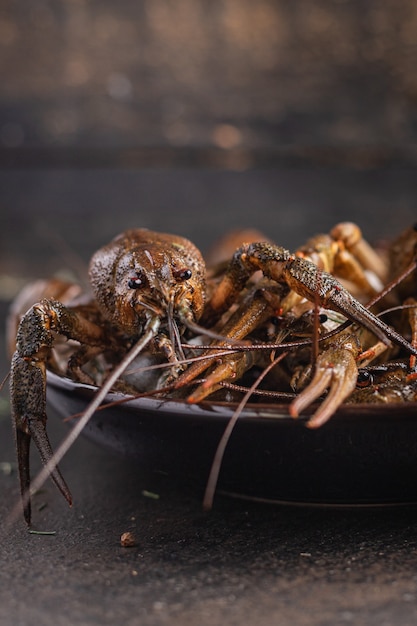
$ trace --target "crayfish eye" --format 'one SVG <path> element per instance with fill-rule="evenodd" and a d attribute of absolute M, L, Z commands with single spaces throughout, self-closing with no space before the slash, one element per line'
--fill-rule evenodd
<path fill-rule="evenodd" d="M 143 288 L 146 284 L 146 279 L 145 275 L 141 272 L 137 271 L 134 276 L 130 277 L 127 284 L 130 289 L 136 289 Z"/>
<path fill-rule="evenodd" d="M 373 376 L 369 371 L 365 370 L 360 370 L 358 374 L 356 385 L 357 387 L 361 388 L 365 388 L 373 384 Z"/>
<path fill-rule="evenodd" d="M 179 282 L 182 282 L 190 279 L 192 275 L 192 271 L 190 269 L 186 268 L 180 268 L 182 269 L 173 270 L 173 275 L 175 279 Z"/>

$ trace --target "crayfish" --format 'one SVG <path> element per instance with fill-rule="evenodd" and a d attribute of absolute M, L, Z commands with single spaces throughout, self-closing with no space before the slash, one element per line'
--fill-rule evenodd
<path fill-rule="evenodd" d="M 30 443 L 33 439 L 48 473 L 68 502 L 72 502 L 71 493 L 59 470 L 46 430 L 46 369 L 51 368 L 76 380 L 101 386 L 94 403 L 86 410 L 89 418 L 111 388 L 124 389 L 133 394 L 132 383 L 122 376 L 129 365 L 147 355 L 168 366 L 159 378 L 148 383 L 150 392 L 188 402 L 200 402 L 205 398 L 240 391 L 235 383 L 260 369 L 266 370 L 275 359 L 280 362 L 281 374 L 269 380 L 285 379 L 286 393 L 292 397 L 288 412 L 295 418 L 309 405 L 324 395 L 324 400 L 307 424 L 311 427 L 322 425 L 355 390 L 359 374 L 373 358 L 395 346 L 413 359 L 403 375 L 412 379 L 417 353 L 415 330 L 411 343 L 395 328 L 370 311 L 360 300 L 374 297 L 388 279 L 386 266 L 379 256 L 363 239 L 357 226 L 347 223 L 336 226 L 330 235 L 314 238 L 295 254 L 266 240 L 244 242 L 234 251 L 230 262 L 207 270 L 201 252 L 184 237 L 137 229 L 124 232 L 94 254 L 89 267 L 92 295 L 73 294 L 69 285 L 41 286 L 39 300 L 17 315 L 19 321 L 11 367 L 11 402 L 24 513 L 27 524 L 31 522 L 29 454 Z M 409 229 L 405 240 L 413 242 L 407 260 L 415 274 L 415 255 L 416 229 Z"/>

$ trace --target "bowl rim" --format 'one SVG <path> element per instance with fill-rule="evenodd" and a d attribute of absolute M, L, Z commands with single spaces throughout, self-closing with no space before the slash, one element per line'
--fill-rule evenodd
<path fill-rule="evenodd" d="M 112 391 L 106 394 L 103 404 L 111 404 L 120 408 L 128 413 L 134 412 L 151 413 L 162 412 L 166 415 L 180 415 L 184 419 L 205 419 L 227 421 L 235 414 L 238 403 L 216 402 L 204 401 L 194 404 L 171 398 L 139 397 L 135 398 L 121 392 Z M 326 424 L 341 420 L 352 423 L 356 421 L 371 420 L 381 420 L 392 421 L 402 419 L 417 420 L 417 402 L 400 402 L 396 403 L 361 403 L 343 404 L 334 414 Z M 311 416 L 319 404 L 315 403 L 305 412 L 297 418 L 290 417 L 288 410 L 288 403 L 282 403 L 248 402 L 239 415 L 239 421 L 249 422 L 272 421 L 278 424 L 290 424 L 305 423 Z M 72 393 L 77 392 L 89 399 L 93 397 L 99 388 L 91 384 L 81 383 L 47 370 L 47 385 L 62 391 Z"/>

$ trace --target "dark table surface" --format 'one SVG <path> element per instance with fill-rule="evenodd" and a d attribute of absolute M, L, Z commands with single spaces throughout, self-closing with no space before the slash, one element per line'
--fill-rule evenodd
<path fill-rule="evenodd" d="M 380 509 L 312 509 L 266 505 L 217 497 L 211 513 L 202 512 L 201 494 L 167 477 L 147 474 L 132 463 L 80 438 L 60 464 L 76 500 L 71 510 L 49 482 L 36 497 L 34 515 L 35 529 L 53 531 L 53 535 L 30 535 L 22 519 L 9 519 L 19 497 L 6 390 L 1 394 L 0 445 L 1 520 L 0 623 L 17 625 L 118 624 L 339 624 L 412 625 L 417 621 L 417 509 L 411 506 Z M 358 222 L 370 240 L 389 237 L 416 220 L 416 179 L 414 170 L 271 169 L 235 171 L 184 169 L 139 170 L 105 169 L 13 169 L 0 171 L 1 322 L 3 328 L 8 301 L 19 284 L 84 264 L 96 247 L 121 230 L 136 225 L 189 235 L 205 251 L 222 232 L 238 226 L 257 226 L 285 246 L 293 249 L 308 237 L 346 219 Z M 52 417 L 48 426 L 55 446 L 64 435 L 67 427 Z M 120 535 L 130 529 L 137 535 L 137 547 L 121 548 Z M 1 376 L 6 374 L 8 366 L 2 345 Z"/>

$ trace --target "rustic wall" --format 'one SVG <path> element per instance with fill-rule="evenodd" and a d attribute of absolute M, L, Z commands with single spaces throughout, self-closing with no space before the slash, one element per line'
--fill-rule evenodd
<path fill-rule="evenodd" d="M 21 0 L 3 0 L 0 9 L 0 70 L 2 78 L 0 97 L 0 145 L 3 150 L 46 147 L 85 148 L 139 148 L 148 147 L 246 149 L 275 153 L 280 150 L 289 155 L 295 146 L 318 156 L 328 147 L 363 157 L 363 165 L 377 157 L 412 160 L 417 131 L 417 3 L 413 0 L 228 0 L 208 2 L 201 0 L 152 0 L 113 2 L 106 0 L 38 0 L 32 4 Z"/>

